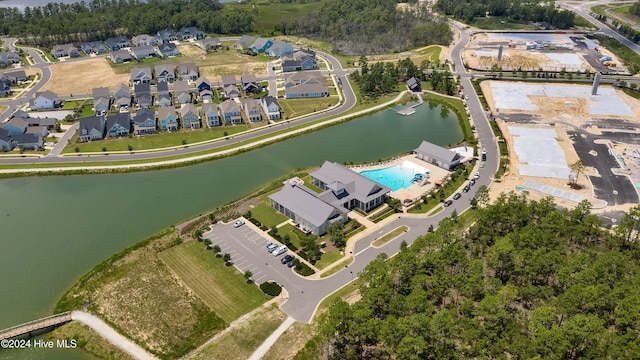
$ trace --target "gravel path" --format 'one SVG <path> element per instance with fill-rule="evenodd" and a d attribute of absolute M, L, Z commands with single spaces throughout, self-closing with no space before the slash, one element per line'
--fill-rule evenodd
<path fill-rule="evenodd" d="M 248 360 L 260 360 L 283 333 L 292 325 L 297 321 L 291 317 L 288 317 L 258 348 L 251 356 Z"/>
<path fill-rule="evenodd" d="M 106 339 L 112 344 L 121 349 L 136 359 L 141 360 L 157 360 L 157 358 L 122 335 L 118 333 L 102 320 L 97 317 L 82 311 L 73 311 L 71 315 L 73 320 L 78 321 L 88 326 L 95 331 L 101 336 Z"/>

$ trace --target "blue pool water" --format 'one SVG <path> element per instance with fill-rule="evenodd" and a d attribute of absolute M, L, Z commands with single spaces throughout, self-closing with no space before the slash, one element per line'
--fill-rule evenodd
<path fill-rule="evenodd" d="M 403 188 L 407 188 L 413 184 L 411 181 L 417 172 L 413 169 L 406 167 L 400 164 L 389 167 L 373 170 L 365 170 L 359 173 L 364 176 L 388 187 L 393 191 L 395 191 Z"/>

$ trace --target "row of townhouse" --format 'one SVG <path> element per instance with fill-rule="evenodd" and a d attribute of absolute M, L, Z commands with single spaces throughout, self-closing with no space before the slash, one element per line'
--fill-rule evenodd
<path fill-rule="evenodd" d="M 130 48 L 129 50 L 125 49 L 114 51 L 109 55 L 109 59 L 114 63 L 118 64 L 132 61 L 133 59 L 140 60 L 157 56 L 161 58 L 173 57 L 181 54 L 177 47 L 174 43 L 163 43 L 157 46 L 150 45 L 143 45 Z"/>
<path fill-rule="evenodd" d="M 181 105 L 178 110 L 173 106 L 160 106 L 156 112 L 146 107 L 141 109 L 132 117 L 129 112 L 123 112 L 111 115 L 96 115 L 80 119 L 79 132 L 80 141 L 83 142 L 127 136 L 131 133 L 132 128 L 135 135 L 153 134 L 159 130 L 166 131 L 176 131 L 181 128 L 190 129 L 197 129 L 201 127 L 201 121 L 205 123 L 210 127 L 220 126 L 224 123 L 228 125 L 239 124 L 243 123 L 243 113 L 249 122 L 262 121 L 262 109 L 268 118 L 280 118 L 280 108 L 276 98 L 266 96 L 261 99 L 243 99 L 241 107 L 234 100 L 227 100 L 218 105 L 214 103 L 205 103 L 199 108 L 190 103 Z"/>
<path fill-rule="evenodd" d="M 44 138 L 48 136 L 50 130 L 53 130 L 58 122 L 56 118 L 42 117 L 32 117 L 21 109 L 14 113 L 5 121 L 0 124 L 0 150 L 5 151 L 10 151 L 17 147 L 36 150 L 42 148 L 44 143 Z"/>
<path fill-rule="evenodd" d="M 294 50 L 293 46 L 286 42 L 244 35 L 232 45 L 236 50 L 250 52 L 257 54 L 263 53 L 271 57 L 277 57 L 281 59 L 283 72 L 289 72 L 307 70 L 313 70 L 318 69 L 315 51 L 304 49 Z"/>
<path fill-rule="evenodd" d="M 186 81 L 190 80 L 194 81 L 198 79 L 199 75 L 199 70 L 195 63 L 185 63 L 177 65 L 177 75 L 173 64 L 166 64 L 156 65 L 152 71 L 151 67 L 132 68 L 130 71 L 130 79 L 133 84 L 144 83 L 150 83 L 155 79 L 157 83 L 164 82 L 173 83 L 176 79 L 176 74 L 181 80 Z"/>

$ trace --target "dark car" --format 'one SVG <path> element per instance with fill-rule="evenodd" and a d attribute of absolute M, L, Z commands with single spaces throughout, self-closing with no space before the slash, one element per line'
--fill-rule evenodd
<path fill-rule="evenodd" d="M 451 205 L 452 203 L 453 205 L 453 201 L 449 199 L 450 200 L 446 200 L 443 205 L 445 207 L 447 207 Z"/>
<path fill-rule="evenodd" d="M 294 258 L 292 258 L 287 264 L 287 265 L 289 268 L 293 267 L 296 263 L 296 259 Z"/>
<path fill-rule="evenodd" d="M 284 264 L 285 264 L 292 260 L 293 258 L 294 257 L 288 254 L 286 256 L 281 259 L 281 263 Z"/>
<path fill-rule="evenodd" d="M 466 193 L 466 192 L 470 191 L 470 185 L 468 184 L 466 185 L 465 185 L 462 191 Z"/>
<path fill-rule="evenodd" d="M 453 196 L 453 200 L 458 200 L 461 196 L 462 195 L 458 192 L 456 192 Z"/>

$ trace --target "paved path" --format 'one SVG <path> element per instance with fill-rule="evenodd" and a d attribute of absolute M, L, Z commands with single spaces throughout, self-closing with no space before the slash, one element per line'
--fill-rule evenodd
<path fill-rule="evenodd" d="M 73 320 L 78 321 L 88 326 L 112 344 L 124 351 L 136 359 L 141 360 L 156 360 L 159 359 L 149 353 L 145 350 L 117 332 L 107 324 L 99 318 L 85 312 L 79 311 L 73 311 L 71 315 Z"/>
<path fill-rule="evenodd" d="M 297 321 L 291 317 L 288 317 L 255 351 L 248 360 L 260 360 L 283 333 L 292 325 Z"/>

